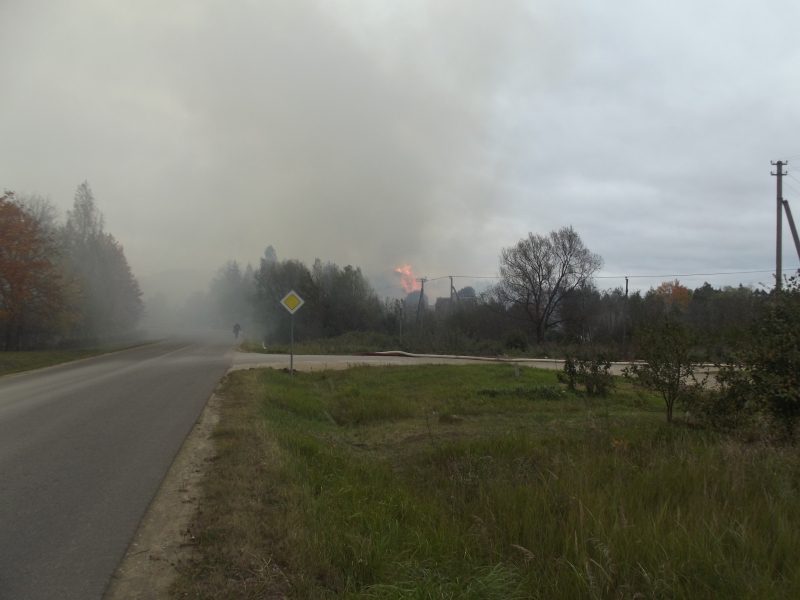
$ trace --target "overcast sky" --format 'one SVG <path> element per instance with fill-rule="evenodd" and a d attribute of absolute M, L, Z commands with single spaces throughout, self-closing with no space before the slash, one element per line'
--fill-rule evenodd
<path fill-rule="evenodd" d="M 495 275 L 500 250 L 525 236 L 572 224 L 589 248 L 604 258 L 603 276 L 763 270 L 774 268 L 775 178 L 770 176 L 770 160 L 790 159 L 784 194 L 800 216 L 800 44 L 797 40 L 800 3 L 790 1 L 634 0 L 585 1 L 353 0 L 185 0 L 75 1 L 0 0 L 0 188 L 44 195 L 66 211 L 80 182 L 88 179 L 109 230 L 122 244 L 135 273 L 144 281 L 176 268 L 212 271 L 229 259 L 256 263 L 269 243 L 281 258 L 320 259 L 361 266 L 382 294 L 392 294 L 393 268 L 407 262 L 421 275 Z M 772 282 L 770 273 L 681 278 L 687 285 Z M 784 267 L 798 264 L 788 230 L 784 226 Z M 622 279 L 600 279 L 599 288 L 625 285 Z M 658 285 L 660 278 L 631 280 L 638 286 Z"/>

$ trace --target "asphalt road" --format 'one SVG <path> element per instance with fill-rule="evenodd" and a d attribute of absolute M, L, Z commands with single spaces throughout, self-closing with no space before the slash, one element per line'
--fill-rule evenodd
<path fill-rule="evenodd" d="M 231 343 L 182 341 L 154 344 L 39 371 L 0 378 L 0 600 L 78 599 L 88 600 L 101 598 L 143 515 L 184 440 L 218 382 L 231 363 Z"/>

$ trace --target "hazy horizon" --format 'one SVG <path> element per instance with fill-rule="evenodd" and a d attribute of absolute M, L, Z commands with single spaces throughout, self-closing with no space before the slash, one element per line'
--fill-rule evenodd
<path fill-rule="evenodd" d="M 256 265 L 266 246 L 273 245 L 281 257 L 359 265 L 382 297 L 401 295 L 395 268 L 408 263 L 418 276 L 496 275 L 500 251 L 526 235 L 572 225 L 590 249 L 604 258 L 600 289 L 625 286 L 621 276 L 758 271 L 763 272 L 678 278 L 689 287 L 771 283 L 774 264 L 775 178 L 770 176 L 770 160 L 790 159 L 783 196 L 800 207 L 800 177 L 792 170 L 800 151 L 792 125 L 800 110 L 792 100 L 800 84 L 794 74 L 799 55 L 791 28 L 800 6 L 789 2 L 625 2 L 594 7 L 576 2 L 339 1 L 251 2 L 246 1 L 108 2 L 89 0 L 54 3 L 7 0 L 0 8 L 4 29 L 0 49 L 9 59 L 0 64 L 4 92 L 0 100 L 0 188 L 49 197 L 63 212 L 70 207 L 76 186 L 88 179 L 109 231 L 119 240 L 147 296 L 155 293 L 166 273 L 182 274 L 184 288 L 209 277 L 228 260 Z M 784 226 L 784 267 L 798 265 L 788 228 Z M 449 280 L 425 288 L 432 297 L 448 294 Z M 662 278 L 631 279 L 632 289 L 658 285 Z M 491 281 L 462 279 L 457 287 Z"/>

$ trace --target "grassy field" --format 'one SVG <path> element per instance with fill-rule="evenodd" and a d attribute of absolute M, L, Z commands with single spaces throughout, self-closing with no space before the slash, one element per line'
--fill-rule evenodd
<path fill-rule="evenodd" d="M 9 351 L 0 352 L 0 376 L 8 374 L 36 369 L 106 353 L 120 348 L 90 348 L 88 349 L 35 351 Z"/>
<path fill-rule="evenodd" d="M 612 397 L 600 401 L 564 391 L 553 373 L 501 365 L 376 368 L 289 375 L 271 370 L 238 372 L 228 377 L 223 388 L 223 416 L 216 433 L 217 457 L 210 467 L 200 511 L 192 529 L 197 545 L 196 560 L 183 566 L 172 593 L 178 598 L 476 598 L 800 598 L 800 457 L 796 448 L 744 443 L 709 432 L 665 423 L 661 401 L 620 382 Z"/>

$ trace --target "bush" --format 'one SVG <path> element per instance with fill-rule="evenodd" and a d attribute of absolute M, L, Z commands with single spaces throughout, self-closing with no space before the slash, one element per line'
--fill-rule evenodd
<path fill-rule="evenodd" d="M 563 372 L 558 374 L 559 381 L 566 384 L 571 391 L 575 391 L 577 383 L 583 385 L 588 396 L 606 396 L 614 386 L 614 381 L 610 371 L 611 361 L 601 355 L 591 358 L 583 358 L 575 359 L 570 356 L 566 356 Z"/>
<path fill-rule="evenodd" d="M 712 389 L 703 389 L 698 386 L 688 387 L 680 402 L 686 410 L 688 420 L 693 423 L 724 431 L 739 429 L 747 421 L 751 421 L 752 411 L 747 412 L 738 397 L 730 394 L 722 388 Z"/>
<path fill-rule="evenodd" d="M 522 332 L 515 331 L 508 334 L 505 339 L 505 348 L 508 350 L 516 350 L 524 352 L 528 346 L 528 341 L 526 337 Z"/>
<path fill-rule="evenodd" d="M 788 279 L 783 291 L 773 291 L 766 310 L 754 323 L 747 345 L 730 365 L 721 366 L 719 376 L 721 398 L 725 399 L 728 409 L 734 411 L 760 411 L 781 429 L 784 436 L 790 440 L 794 439 L 797 421 L 800 416 L 800 281 L 796 276 Z"/>
<path fill-rule="evenodd" d="M 558 380 L 566 385 L 570 391 L 575 391 L 578 380 L 578 370 L 576 361 L 571 356 L 567 355 L 565 361 L 562 373 L 558 373 Z"/>

